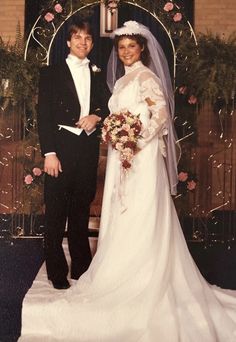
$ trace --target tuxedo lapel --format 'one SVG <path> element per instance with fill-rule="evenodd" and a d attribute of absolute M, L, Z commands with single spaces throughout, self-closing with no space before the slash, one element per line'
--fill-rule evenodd
<path fill-rule="evenodd" d="M 96 75 L 95 74 L 92 70 L 91 64 L 89 64 L 91 78 L 90 95 L 90 112 L 95 110 L 94 106 L 96 90 L 96 84 L 95 79 Z M 99 91 L 98 89 L 97 91 Z"/>
<path fill-rule="evenodd" d="M 63 80 L 62 79 L 64 85 L 68 88 L 70 89 L 70 91 L 79 103 L 79 101 L 75 85 L 73 79 L 72 75 L 68 66 L 66 62 L 64 62 L 61 66 L 61 73 Z M 96 74 L 92 71 L 91 64 L 89 64 L 91 84 L 90 87 L 90 113 L 95 109 L 94 107 L 96 92 L 96 79 L 95 81 Z M 82 82 L 84 81 L 82 80 L 81 80 Z"/>
<path fill-rule="evenodd" d="M 62 75 L 65 86 L 67 86 L 70 90 L 72 94 L 76 97 L 77 101 L 79 101 L 75 86 L 72 75 L 68 66 L 66 62 L 65 61 L 62 65 Z"/>

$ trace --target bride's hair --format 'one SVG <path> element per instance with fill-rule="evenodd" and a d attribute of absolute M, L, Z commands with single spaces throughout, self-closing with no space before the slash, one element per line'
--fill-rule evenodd
<path fill-rule="evenodd" d="M 134 34 L 130 35 L 116 35 L 114 38 L 114 46 L 117 53 L 118 49 L 118 45 L 119 41 L 123 39 L 123 38 L 127 38 L 135 41 L 143 50 L 141 53 L 141 61 L 142 61 L 144 65 L 149 66 L 150 62 L 150 53 L 147 44 L 147 39 L 141 35 L 139 34 Z"/>

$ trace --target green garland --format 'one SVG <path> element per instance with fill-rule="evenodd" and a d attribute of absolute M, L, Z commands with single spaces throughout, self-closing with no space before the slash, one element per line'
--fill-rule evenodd
<path fill-rule="evenodd" d="M 224 99 L 226 103 L 229 103 L 236 86 L 236 32 L 234 32 L 227 38 L 218 36 L 220 35 L 209 32 L 205 34 L 198 34 L 197 39 L 198 43 L 197 50 L 191 41 L 183 41 L 179 47 L 186 57 L 179 65 L 176 80 L 176 85 L 179 89 L 182 87 L 186 87 L 185 95 L 188 96 L 194 95 L 200 104 L 209 101 L 213 104 L 220 97 Z"/>
<path fill-rule="evenodd" d="M 39 65 L 35 59 L 29 57 L 28 61 L 24 61 L 23 49 L 23 45 L 21 41 L 16 40 L 16 43 L 12 46 L 3 42 L 3 41 L 0 37 L 0 98 L 2 102 L 5 97 L 5 99 L 10 98 L 13 104 L 13 105 L 25 103 L 30 109 L 34 111 L 35 103 L 34 99 L 37 92 L 38 77 Z"/>

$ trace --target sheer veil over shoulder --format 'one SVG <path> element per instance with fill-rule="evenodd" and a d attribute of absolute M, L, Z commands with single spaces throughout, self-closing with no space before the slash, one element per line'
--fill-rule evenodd
<path fill-rule="evenodd" d="M 89 268 L 69 290 L 61 291 L 36 292 L 26 296 L 23 304 L 22 319 L 22 335 L 19 341 L 122 342 L 236 342 L 236 291 L 224 290 L 207 283 L 200 273 L 189 253 L 170 194 L 174 187 L 176 160 L 173 164 L 174 153 L 170 158 L 171 178 L 166 166 L 170 147 L 174 149 L 175 136 L 171 121 L 172 107 L 168 87 L 163 84 L 163 77 L 153 68 L 148 68 L 140 60 L 125 68 L 125 75 L 116 81 L 109 103 L 110 113 L 118 113 L 124 109 L 135 115 L 139 115 L 143 126 L 142 137 L 139 144 L 140 151 L 136 154 L 131 168 L 124 175 L 121 165 L 120 156 L 118 151 L 108 147 L 107 165 L 98 246 L 97 251 Z M 147 27 L 135 22 L 129 22 L 113 33 L 116 35 L 140 34 L 145 36 L 149 42 L 155 39 Z M 146 102 L 147 97 L 152 100 L 151 105 Z M 110 65 L 115 63 L 114 58 Z"/>

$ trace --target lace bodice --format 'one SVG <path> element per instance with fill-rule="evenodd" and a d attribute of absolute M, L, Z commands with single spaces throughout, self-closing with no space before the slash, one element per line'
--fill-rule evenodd
<path fill-rule="evenodd" d="M 143 129 L 141 133 L 143 138 L 139 140 L 138 146 L 142 148 L 152 139 L 156 136 L 160 138 L 167 133 L 167 124 L 168 114 L 166 108 L 166 103 L 161 88 L 160 81 L 156 75 L 149 69 L 143 65 L 140 60 L 130 67 L 125 67 L 125 75 L 116 82 L 113 94 L 109 102 L 110 111 L 114 113 L 124 110 L 128 110 L 135 115 L 140 115 L 140 118 L 143 124 Z M 162 147 L 162 152 L 164 155 L 164 151 Z"/>

